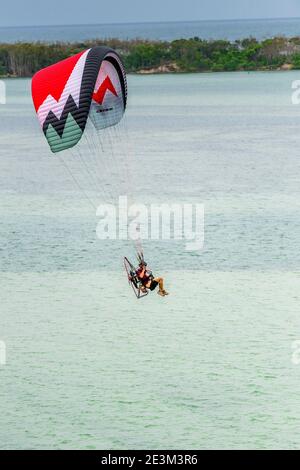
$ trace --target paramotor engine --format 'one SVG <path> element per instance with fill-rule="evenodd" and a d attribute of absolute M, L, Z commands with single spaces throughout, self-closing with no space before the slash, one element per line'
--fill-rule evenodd
<path fill-rule="evenodd" d="M 124 260 L 124 265 L 127 275 L 128 281 L 132 288 L 135 294 L 135 295 L 138 299 L 146 296 L 149 292 L 142 284 L 136 273 L 136 269 L 132 263 L 125 257 Z"/>

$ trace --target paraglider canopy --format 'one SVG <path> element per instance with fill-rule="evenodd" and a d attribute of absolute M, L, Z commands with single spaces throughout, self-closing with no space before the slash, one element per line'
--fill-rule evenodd
<path fill-rule="evenodd" d="M 117 53 L 108 47 L 96 46 L 41 70 L 35 74 L 32 80 L 32 98 L 39 121 L 51 149 L 54 153 L 62 151 L 75 146 L 80 140 L 86 128 L 87 120 L 91 120 L 97 131 L 118 123 L 123 116 L 126 106 L 127 92 L 126 77 L 123 65 Z"/>
<path fill-rule="evenodd" d="M 114 50 L 103 46 L 96 46 L 47 67 L 37 72 L 32 79 L 32 99 L 39 122 L 52 152 L 56 153 L 64 168 L 94 209 L 99 208 L 99 202 L 116 203 L 120 194 L 132 198 L 132 149 L 129 142 L 126 119 L 122 119 L 124 115 L 127 101 L 127 86 L 125 69 L 119 56 Z M 137 250 L 141 250 L 141 242 L 140 238 L 133 240 Z"/>

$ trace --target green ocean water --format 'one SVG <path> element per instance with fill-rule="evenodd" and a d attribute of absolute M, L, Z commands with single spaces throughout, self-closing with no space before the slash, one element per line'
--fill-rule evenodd
<path fill-rule="evenodd" d="M 0 447 L 23 449 L 117 449 L 298 448 L 300 439 L 299 366 L 292 362 L 293 343 L 300 338 L 299 302 L 300 262 L 299 134 L 300 108 L 291 104 L 292 81 L 298 79 L 298 73 L 241 73 L 129 77 L 130 97 L 127 124 L 138 160 L 134 165 L 135 190 L 139 198 L 149 201 L 177 202 L 191 200 L 205 205 L 205 244 L 200 253 L 186 251 L 184 241 L 145 241 L 144 250 L 153 270 L 165 277 L 170 296 L 163 299 L 154 294 L 138 302 L 133 296 L 122 269 L 122 257 L 134 253 L 130 241 L 99 241 L 96 236 L 97 215 L 56 157 L 51 156 L 33 115 L 28 80 L 7 80 L 7 105 L 0 105 L 0 267 L 1 317 L 0 340 L 6 344 L 6 365 L 0 364 Z"/>

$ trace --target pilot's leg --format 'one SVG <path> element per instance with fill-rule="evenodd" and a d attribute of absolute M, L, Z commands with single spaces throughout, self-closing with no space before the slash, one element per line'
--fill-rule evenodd
<path fill-rule="evenodd" d="M 164 281 L 162 277 L 158 277 L 153 279 L 157 282 L 158 282 L 159 288 L 158 294 L 159 293 L 161 295 L 167 295 L 169 294 L 165 291 L 164 286 Z"/>

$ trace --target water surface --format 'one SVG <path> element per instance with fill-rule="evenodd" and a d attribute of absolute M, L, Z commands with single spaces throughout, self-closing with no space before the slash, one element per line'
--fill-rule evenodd
<path fill-rule="evenodd" d="M 79 41 L 96 38 L 109 38 L 132 39 L 139 38 L 159 40 L 172 40 L 180 38 L 189 38 L 197 36 L 206 39 L 223 39 L 234 40 L 252 36 L 258 39 L 262 39 L 280 35 L 291 37 L 298 36 L 300 29 L 300 18 L 287 18 L 279 19 L 220 20 L 177 22 L 170 22 L 111 24 L 77 25 L 10 27 L 0 27 L 0 42 L 33 41 Z"/>
<path fill-rule="evenodd" d="M 7 80 L 8 104 L 0 107 L 1 132 L 0 139 L 0 243 L 1 340 L 7 343 L 7 365 L 1 366 L 0 411 L 2 418 L 0 441 L 2 449 L 52 448 L 114 449 L 298 448 L 300 439 L 299 366 L 291 364 L 292 344 L 300 336 L 299 303 L 300 202 L 299 195 L 299 107 L 291 105 L 291 82 L 298 78 L 298 73 L 251 73 L 205 74 L 129 77 L 130 99 L 127 120 L 128 130 L 138 161 L 133 165 L 136 197 L 144 202 L 193 200 L 205 204 L 205 244 L 202 253 L 186 252 L 183 241 L 145 241 L 146 256 L 154 271 L 165 276 L 171 295 L 163 300 L 154 294 L 138 302 L 134 298 L 122 271 L 122 256 L 134 253 L 130 243 L 123 241 L 98 241 L 95 232 L 97 220 L 94 210 L 56 157 L 50 154 L 33 115 L 28 80 Z"/>

